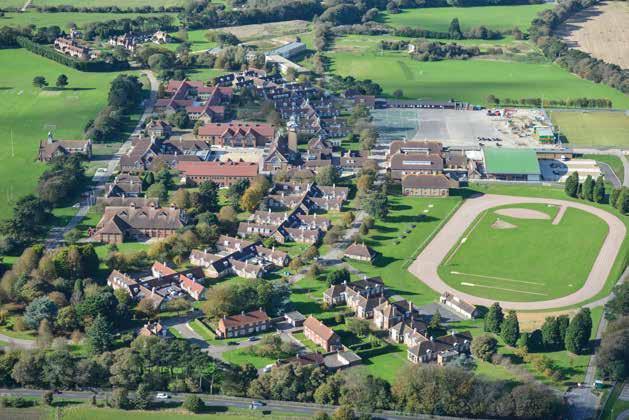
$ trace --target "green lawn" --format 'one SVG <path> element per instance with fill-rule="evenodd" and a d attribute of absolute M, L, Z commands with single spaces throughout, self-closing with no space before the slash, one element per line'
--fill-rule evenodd
<path fill-rule="evenodd" d="M 614 155 L 604 155 L 592 154 L 590 155 L 583 155 L 583 159 L 591 159 L 609 165 L 612 170 L 620 180 L 622 182 L 624 182 L 624 166 L 620 158 Z"/>
<path fill-rule="evenodd" d="M 306 335 L 302 332 L 297 332 L 299 333 L 293 333 L 293 337 L 297 339 L 299 341 L 308 349 L 313 352 L 321 352 L 322 348 L 320 347 L 315 343 L 309 339 L 304 336 Z"/>
<path fill-rule="evenodd" d="M 324 312 L 321 307 L 323 292 L 329 287 L 322 274 L 319 280 L 311 277 L 306 277 L 291 285 L 291 290 L 290 301 L 293 308 L 306 316 L 313 315 L 322 320 L 334 318 L 335 314 L 341 311 L 338 306 Z"/>
<path fill-rule="evenodd" d="M 629 115 L 623 112 L 553 112 L 550 114 L 553 122 L 559 129 L 561 133 L 566 139 L 570 146 L 616 146 L 625 147 L 629 146 Z M 621 103 L 614 103 L 615 107 L 627 108 L 627 105 L 622 106 Z"/>
<path fill-rule="evenodd" d="M 382 221 L 377 221 L 375 226 L 365 238 L 365 244 L 376 250 L 379 254 L 373 265 L 352 261 L 347 261 L 354 267 L 370 276 L 381 276 L 385 284 L 392 293 L 399 295 L 417 304 L 423 304 L 433 301 L 437 294 L 418 279 L 407 271 L 408 266 L 416 256 L 420 247 L 423 247 L 460 202 L 460 197 L 438 198 L 427 198 L 396 196 L 389 196 L 389 204 L 390 214 Z"/>
<path fill-rule="evenodd" d="M 447 32 L 452 19 L 458 18 L 462 30 L 466 31 L 474 27 L 483 26 L 495 30 L 510 30 L 517 26 L 523 31 L 527 30 L 531 22 L 540 11 L 553 8 L 551 3 L 536 5 L 498 6 L 456 8 L 458 7 L 426 8 L 406 9 L 397 14 L 383 13 L 382 21 L 393 26 L 399 27 L 404 26 L 417 27 L 429 30 Z"/>
<path fill-rule="evenodd" d="M 531 204 L 507 207 L 527 208 L 547 213 L 549 220 L 518 219 L 496 214 L 493 208 L 481 214 L 464 235 L 467 239 L 455 246 L 440 268 L 439 273 L 443 280 L 451 286 L 466 293 L 498 300 L 521 301 L 534 301 L 547 300 L 567 295 L 581 288 L 586 279 L 608 231 L 607 223 L 595 216 L 577 209 L 569 208 L 558 225 L 552 225 L 552 220 L 557 210 L 554 206 L 550 209 L 544 205 Z M 517 226 L 510 229 L 499 229 L 492 226 L 498 220 Z M 581 240 L 584 236 L 589 239 L 585 242 Z"/>
<path fill-rule="evenodd" d="M 0 50 L 0 97 L 4 105 L 0 117 L 0 178 L 4 179 L 0 186 L 0 219 L 9 216 L 12 205 L 21 197 L 35 190 L 37 179 L 44 169 L 44 165 L 36 161 L 38 144 L 41 139 L 45 139 L 48 131 L 54 130 L 56 139 L 82 139 L 84 125 L 105 106 L 110 82 L 118 74 L 114 73 L 95 73 L 79 72 L 21 49 Z M 32 86 L 34 76 L 43 75 L 52 85 L 60 74 L 68 75 L 69 88 L 63 91 L 38 89 Z"/>
<path fill-rule="evenodd" d="M 447 60 L 436 62 L 421 62 L 413 60 L 404 52 L 332 52 L 328 54 L 332 62 L 331 71 L 343 76 L 350 75 L 360 79 L 370 79 L 380 84 L 386 94 L 390 95 L 396 90 L 401 89 L 405 97 L 438 100 L 446 100 L 454 98 L 476 104 L 483 104 L 489 94 L 504 98 L 544 97 L 546 99 L 562 99 L 586 96 L 600 98 L 609 98 L 616 108 L 629 108 L 629 96 L 607 86 L 584 80 L 562 69 L 558 65 L 483 59 L 463 60 Z"/>
<path fill-rule="evenodd" d="M 76 13 L 72 12 L 66 13 L 43 13 L 32 10 L 22 13 L 6 13 L 4 17 L 0 17 L 0 26 L 14 26 L 12 27 L 34 25 L 39 27 L 56 25 L 65 30 L 69 28 L 69 24 L 73 23 L 80 27 L 88 23 L 105 21 L 124 18 L 133 19 L 139 16 L 147 17 L 165 15 L 160 13 L 142 14 L 130 13 L 126 14 L 112 13 Z M 57 4 L 67 4 L 70 2 L 63 0 Z M 171 13 L 172 17 L 176 17 L 175 13 Z"/>
<path fill-rule="evenodd" d="M 187 32 L 188 36 L 187 41 L 191 43 L 191 52 L 205 51 L 212 48 L 217 47 L 218 43 L 208 41 L 205 36 L 209 31 L 205 29 L 201 29 L 199 30 L 192 30 Z M 169 49 L 174 50 L 178 47 L 179 43 L 171 43 L 164 46 Z M 176 36 L 177 32 L 174 32 L 170 35 Z"/>
<path fill-rule="evenodd" d="M 154 7 L 165 6 L 181 6 L 185 5 L 185 0 L 152 0 L 148 2 L 144 0 L 126 0 L 122 2 L 114 0 L 33 0 L 33 6 L 69 5 L 80 7 L 101 7 L 114 5 L 123 8 L 127 8 L 140 7 L 150 5 Z M 15 3 L 18 0 L 8 0 Z M 25 3 L 17 3 L 21 6 Z"/>
<path fill-rule="evenodd" d="M 198 319 L 194 319 L 188 323 L 188 324 L 193 331 L 200 335 L 203 339 L 207 341 L 211 341 L 215 339 L 215 334 L 206 326 Z"/>
<path fill-rule="evenodd" d="M 226 352 L 222 355 L 225 360 L 230 363 L 238 365 L 244 365 L 250 363 L 258 369 L 260 369 L 270 364 L 272 364 L 277 361 L 273 358 L 257 356 L 250 351 L 251 346 L 246 348 L 238 348 Z"/>

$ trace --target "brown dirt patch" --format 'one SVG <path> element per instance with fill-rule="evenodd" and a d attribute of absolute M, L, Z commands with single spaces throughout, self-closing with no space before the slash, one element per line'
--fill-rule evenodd
<path fill-rule="evenodd" d="M 243 41 L 247 41 L 278 37 L 293 34 L 298 34 L 308 32 L 310 24 L 309 22 L 301 20 L 291 20 L 293 21 L 278 22 L 263 24 L 256 24 L 230 27 L 220 28 L 216 28 L 219 30 L 231 33 Z M 294 37 L 290 40 L 293 41 Z"/>
<path fill-rule="evenodd" d="M 523 331 L 529 332 L 541 327 L 546 317 L 556 317 L 562 315 L 569 315 L 571 318 L 576 312 L 576 308 L 571 310 L 548 312 L 517 312 L 518 320 L 520 325 L 520 329 Z"/>
<path fill-rule="evenodd" d="M 517 225 L 515 225 L 500 219 L 498 219 L 490 226 L 494 229 L 512 229 L 517 228 Z"/>
<path fill-rule="evenodd" d="M 499 209 L 495 211 L 496 214 L 513 218 L 522 219 L 529 219 L 546 220 L 551 219 L 549 215 L 543 212 L 535 210 L 523 208 L 505 208 L 503 209 Z"/>
<path fill-rule="evenodd" d="M 616 64 L 626 69 L 629 68 L 629 3 L 621 1 L 610 1 L 612 2 L 601 3 L 578 13 L 561 26 L 557 32 L 571 47 L 579 49 L 607 62 Z"/>

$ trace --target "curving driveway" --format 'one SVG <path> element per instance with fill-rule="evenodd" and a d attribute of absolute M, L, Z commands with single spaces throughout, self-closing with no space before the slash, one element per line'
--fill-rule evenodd
<path fill-rule="evenodd" d="M 518 310 L 544 310 L 558 308 L 577 304 L 593 297 L 602 290 L 627 233 L 626 226 L 619 218 L 608 212 L 589 205 L 571 201 L 529 197 L 521 197 L 488 194 L 467 199 L 459 209 L 426 247 L 411 265 L 408 270 L 437 292 L 442 293 L 446 291 L 452 293 L 473 304 L 489 306 L 496 301 L 479 297 L 461 292 L 449 286 L 440 278 L 437 269 L 448 253 L 459 240 L 466 230 L 482 211 L 498 206 L 531 203 L 549 204 L 576 208 L 597 216 L 604 220 L 609 226 L 609 231 L 605 240 L 583 287 L 572 294 L 559 298 L 544 301 L 532 302 L 520 302 L 500 301 L 501 307 Z"/>

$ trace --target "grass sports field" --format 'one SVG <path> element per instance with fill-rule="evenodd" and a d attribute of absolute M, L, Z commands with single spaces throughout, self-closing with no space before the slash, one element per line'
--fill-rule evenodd
<path fill-rule="evenodd" d="M 399 27 L 403 26 L 418 27 L 429 30 L 447 32 L 452 19 L 459 18 L 461 30 L 466 31 L 474 27 L 482 26 L 496 30 L 508 30 L 518 27 L 523 31 L 527 30 L 531 22 L 541 10 L 553 8 L 552 3 L 537 5 L 503 6 L 471 7 L 460 8 L 452 7 L 406 9 L 397 14 L 385 13 L 382 18 L 382 22 Z"/>
<path fill-rule="evenodd" d="M 34 25 L 39 27 L 56 25 L 65 30 L 73 23 L 80 27 L 88 23 L 127 18 L 132 19 L 140 16 L 147 17 L 165 15 L 160 13 L 142 14 L 130 13 L 126 14 L 114 13 L 42 13 L 35 11 L 29 11 L 24 13 L 6 13 L 4 17 L 0 17 L 0 26 L 10 26 L 14 27 L 23 26 Z M 171 15 L 176 18 L 176 14 L 168 14 Z"/>
<path fill-rule="evenodd" d="M 552 112 L 551 117 L 554 124 L 559 127 L 560 131 L 566 138 L 570 146 L 614 146 L 625 147 L 629 146 L 629 114 L 622 112 Z"/>
<path fill-rule="evenodd" d="M 79 72 L 21 49 L 0 50 L 0 97 L 4 105 L 0 117 L 0 180 L 0 219 L 7 217 L 14 202 L 22 196 L 34 191 L 38 177 L 45 167 L 36 161 L 38 142 L 45 138 L 48 131 L 53 129 L 57 138 L 66 139 L 81 139 L 85 124 L 105 106 L 110 81 L 115 77 L 116 73 L 93 73 Z M 50 84 L 54 85 L 56 78 L 61 74 L 68 75 L 69 87 L 63 91 L 38 89 L 32 86 L 32 81 L 35 76 L 44 76 Z"/>
<path fill-rule="evenodd" d="M 496 208 L 483 212 L 472 225 L 461 242 L 451 250 L 439 270 L 440 277 L 451 286 L 470 294 L 498 300 L 519 301 L 541 301 L 564 296 L 576 291 L 584 284 L 608 230 L 606 223 L 594 215 L 569 207 L 558 225 L 551 224 L 559 208 L 536 204 L 510 206 L 510 208 L 533 210 L 547 215 L 547 219 L 518 218 L 495 214 Z"/>
<path fill-rule="evenodd" d="M 609 87 L 581 79 L 561 69 L 558 65 L 525 63 L 509 61 L 480 60 L 447 60 L 436 62 L 422 62 L 411 60 L 407 53 L 393 52 L 386 52 L 382 54 L 375 52 L 358 54 L 342 52 L 338 53 L 333 52 L 329 54 L 332 61 L 332 71 L 343 76 L 351 75 L 360 79 L 370 79 L 380 84 L 386 94 L 392 94 L 396 89 L 401 89 L 407 98 L 421 98 L 439 100 L 454 98 L 477 104 L 483 104 L 489 94 L 504 98 L 543 97 L 547 99 L 556 99 L 578 97 L 610 98 L 615 108 L 629 108 L 629 96 Z"/>

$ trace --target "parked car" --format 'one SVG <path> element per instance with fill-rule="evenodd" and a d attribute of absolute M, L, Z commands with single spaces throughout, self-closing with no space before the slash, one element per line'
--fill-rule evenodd
<path fill-rule="evenodd" d="M 250 404 L 250 409 L 257 409 L 265 406 L 266 405 L 264 402 L 260 401 L 252 401 Z"/>
<path fill-rule="evenodd" d="M 227 346 L 228 345 L 232 346 L 239 345 L 239 342 L 235 341 L 231 341 L 227 342 Z"/>
<path fill-rule="evenodd" d="M 170 395 L 168 393 L 160 392 L 161 393 L 157 393 L 155 398 L 161 400 L 165 400 L 170 398 Z"/>
<path fill-rule="evenodd" d="M 256 336 L 252 336 L 248 338 L 248 341 L 254 342 L 252 341 L 258 341 L 260 338 Z"/>
<path fill-rule="evenodd" d="M 274 364 L 269 364 L 265 366 L 262 370 L 263 373 L 267 373 L 271 371 L 274 366 Z"/>

